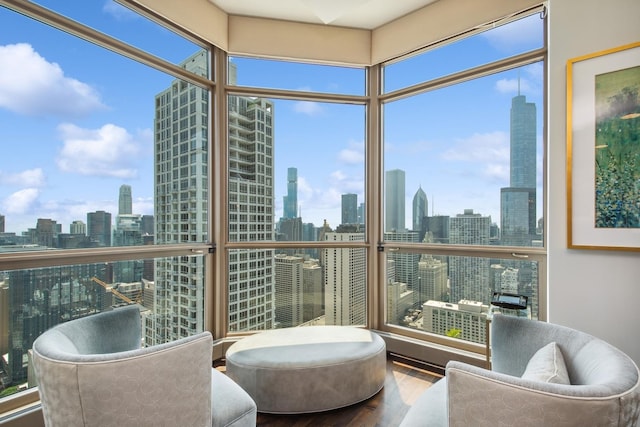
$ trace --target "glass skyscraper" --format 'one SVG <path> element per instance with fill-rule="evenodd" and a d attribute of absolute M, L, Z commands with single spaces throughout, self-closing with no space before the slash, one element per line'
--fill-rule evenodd
<path fill-rule="evenodd" d="M 412 231 L 423 232 L 423 227 L 424 219 L 428 214 L 428 203 L 427 196 L 420 186 L 419 188 L 414 196 L 413 200 L 412 209 L 413 207 L 412 214 L 413 226 Z M 425 236 L 422 233 L 421 237 Z"/>
<path fill-rule="evenodd" d="M 132 214 L 132 193 L 131 186 L 127 185 L 121 185 L 119 192 L 119 208 L 118 213 L 119 215 L 128 214 Z"/>
<path fill-rule="evenodd" d="M 405 171 L 398 169 L 386 171 L 385 190 L 385 232 L 397 231 L 401 231 L 405 230 Z"/>
<path fill-rule="evenodd" d="M 342 224 L 358 224 L 357 201 L 357 194 L 342 194 L 341 199 L 341 214 Z"/>
<path fill-rule="evenodd" d="M 298 217 L 297 186 L 297 168 L 293 167 L 289 167 L 287 171 L 287 194 L 283 198 L 283 218 L 294 218 Z"/>
<path fill-rule="evenodd" d="M 519 94 L 512 99 L 512 103 L 510 119 L 510 186 L 501 189 L 501 241 L 503 245 L 516 246 L 531 246 L 531 241 L 535 238 L 536 228 L 536 107 L 534 103 L 526 102 L 526 97 Z"/>

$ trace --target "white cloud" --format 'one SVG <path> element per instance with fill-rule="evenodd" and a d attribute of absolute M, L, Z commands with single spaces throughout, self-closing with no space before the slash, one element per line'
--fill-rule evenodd
<path fill-rule="evenodd" d="M 24 43 L 0 46 L 0 102 L 0 107 L 20 114 L 33 115 L 79 116 L 94 110 L 104 108 L 97 91 L 87 84 L 66 76 L 60 66 L 56 63 L 49 62 L 32 49 L 31 45 Z"/>
<path fill-rule="evenodd" d="M 132 204 L 132 208 L 133 212 L 137 214 L 148 215 L 153 215 L 155 207 L 154 205 L 154 201 L 153 197 L 139 197 L 133 199 Z"/>
<path fill-rule="evenodd" d="M 475 162 L 502 161 L 509 161 L 509 137 L 507 133 L 499 131 L 489 133 L 481 134 L 476 133 L 468 138 L 455 140 L 453 147 L 443 153 L 443 159 L 451 161 Z"/>
<path fill-rule="evenodd" d="M 3 210 L 8 214 L 24 214 L 30 212 L 35 205 L 37 205 L 38 199 L 40 192 L 37 188 L 26 188 L 13 193 L 6 198 L 3 202 Z"/>
<path fill-rule="evenodd" d="M 506 132 L 497 131 L 484 134 L 475 134 L 468 138 L 456 140 L 453 147 L 443 153 L 442 158 L 448 162 L 471 163 L 475 163 L 479 165 L 477 170 L 482 172 L 482 176 L 493 181 L 508 181 L 510 159 L 509 136 Z M 467 167 L 463 167 L 462 171 L 466 171 L 465 174 L 472 175 L 476 169 Z"/>
<path fill-rule="evenodd" d="M 348 164 L 362 164 L 364 161 L 364 142 L 358 142 L 352 141 L 348 143 L 348 148 L 342 149 L 338 154 L 338 159 L 342 162 Z"/>
<path fill-rule="evenodd" d="M 511 94 L 512 93 L 522 93 L 531 91 L 531 87 L 529 83 L 526 79 L 501 79 L 496 82 L 496 88 L 498 92 L 503 93 Z"/>
<path fill-rule="evenodd" d="M 335 170 L 337 171 L 333 171 L 330 175 L 332 181 L 336 182 L 340 182 L 346 179 L 346 174 L 339 170 Z"/>
<path fill-rule="evenodd" d="M 7 185 L 12 185 L 24 187 L 42 187 L 45 182 L 45 178 L 43 170 L 40 168 L 33 168 L 35 169 L 26 170 L 16 173 L 4 173 L 0 170 L 0 184 Z"/>
<path fill-rule="evenodd" d="M 504 52 L 512 52 L 521 46 L 542 45 L 542 26 L 541 21 L 538 15 L 534 14 L 532 16 L 522 19 L 488 30 L 482 34 L 494 47 Z"/>
<path fill-rule="evenodd" d="M 56 161 L 57 165 L 62 171 L 76 173 L 84 175 L 107 176 L 121 178 L 132 178 L 137 176 L 137 169 L 133 166 L 133 161 L 140 150 L 136 141 L 125 129 L 112 124 L 105 125 L 98 129 L 83 129 L 72 124 L 63 124 L 58 127 L 63 142 L 63 146 Z"/>
<path fill-rule="evenodd" d="M 293 108 L 295 112 L 307 115 L 312 116 L 320 115 L 324 110 L 322 106 L 319 103 L 310 101 L 299 101 L 294 103 Z"/>
<path fill-rule="evenodd" d="M 104 3 L 102 10 L 107 14 L 110 15 L 119 21 L 123 21 L 127 20 L 136 19 L 141 15 L 139 15 L 128 8 L 112 0 L 109 0 Z"/>
<path fill-rule="evenodd" d="M 517 78 L 507 79 L 506 78 L 498 80 L 495 87 L 498 92 L 508 94 L 524 94 L 531 93 L 536 94 L 539 92 L 539 88 L 543 80 L 543 68 L 541 63 L 535 63 L 522 68 Z"/>

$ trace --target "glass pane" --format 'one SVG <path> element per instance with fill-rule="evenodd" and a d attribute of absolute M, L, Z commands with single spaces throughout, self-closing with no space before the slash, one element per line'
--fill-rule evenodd
<path fill-rule="evenodd" d="M 50 0 L 37 0 L 35 3 L 101 32 L 175 64 L 181 63 L 184 59 L 202 49 L 202 47 L 133 11 L 113 0 L 68 0 L 64 1 Z"/>
<path fill-rule="evenodd" d="M 342 224 L 364 224 L 364 147 L 365 111 L 363 106 L 287 100 L 270 100 L 253 97 L 229 96 L 229 241 L 317 241 L 316 229 L 326 223 L 333 227 Z"/>
<path fill-rule="evenodd" d="M 493 259 L 476 257 L 444 256 L 429 253 L 419 254 L 397 251 L 387 255 L 387 322 L 392 324 L 481 344 L 486 343 L 486 318 L 495 312 L 538 319 L 538 292 L 539 279 L 537 262 L 506 259 Z M 526 308 L 521 309 L 502 307 L 491 304 L 495 292 L 526 297 Z"/>
<path fill-rule="evenodd" d="M 229 84 L 236 85 L 311 92 L 344 94 L 353 95 L 365 95 L 365 68 L 355 68 L 290 62 L 242 57 L 231 57 L 229 67 Z"/>
<path fill-rule="evenodd" d="M 4 325 L 0 343 L 3 360 L 0 370 L 0 395 L 7 395 L 35 385 L 28 352 L 36 338 L 46 330 L 60 323 L 108 310 L 123 304 L 138 304 L 142 318 L 142 336 L 146 345 L 157 344 L 203 331 L 204 305 L 204 281 L 205 265 L 203 256 L 192 256 L 64 266 L 8 271 L 0 272 L 0 323 Z M 130 282 L 117 278 L 123 274 L 129 274 Z"/>
<path fill-rule="evenodd" d="M 478 245 L 539 246 L 542 240 L 542 217 L 543 99 L 542 62 L 480 78 L 390 103 L 384 106 L 385 186 L 385 222 L 386 240 Z"/>
<path fill-rule="evenodd" d="M 42 248 L 61 249 L 207 241 L 207 208 L 208 92 L 173 77 L 0 7 L 0 26 L 5 30 L 0 35 L 0 75 L 5 77 L 0 85 L 0 121 L 5 124 L 0 130 L 0 139 L 11 145 L 0 168 L 0 245 L 5 250 L 19 250 L 19 245 L 38 245 Z M 184 67 L 199 73 L 206 72 L 208 55 L 202 51 L 184 59 Z"/>
<path fill-rule="evenodd" d="M 544 22 L 538 13 L 528 17 L 497 27 L 488 30 L 453 43 L 442 46 L 389 65 L 384 68 L 384 92 L 389 92 L 470 68 L 485 64 L 542 47 L 544 43 Z"/>
<path fill-rule="evenodd" d="M 366 325 L 366 250 L 358 248 L 324 248 L 316 249 L 231 250 L 229 257 L 229 331 L 259 330 L 310 325 Z M 320 232 L 319 240 L 340 242 L 349 241 L 364 241 L 364 233 L 327 229 Z"/>

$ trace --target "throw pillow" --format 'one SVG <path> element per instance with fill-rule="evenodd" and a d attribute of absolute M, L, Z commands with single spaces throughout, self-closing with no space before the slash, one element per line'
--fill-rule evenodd
<path fill-rule="evenodd" d="M 522 378 L 550 383 L 565 384 L 570 384 L 569 378 L 565 363 L 561 351 L 556 342 L 551 342 L 537 351 L 529 361 Z"/>

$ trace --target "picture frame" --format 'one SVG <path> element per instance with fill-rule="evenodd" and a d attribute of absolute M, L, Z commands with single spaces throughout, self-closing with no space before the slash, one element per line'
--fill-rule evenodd
<path fill-rule="evenodd" d="M 640 251 L 640 41 L 567 60 L 567 135 L 566 139 L 567 225 L 568 249 Z"/>

